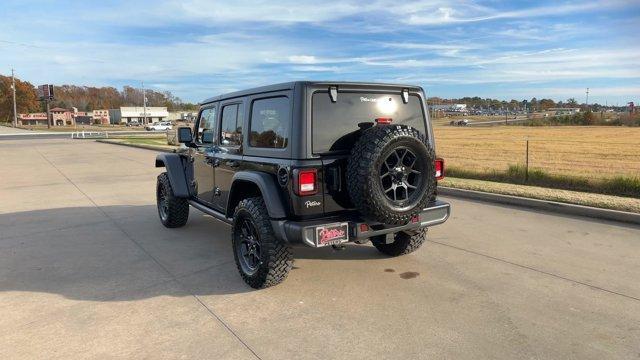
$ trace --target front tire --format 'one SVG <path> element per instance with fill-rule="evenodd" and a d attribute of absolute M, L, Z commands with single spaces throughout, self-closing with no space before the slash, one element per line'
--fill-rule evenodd
<path fill-rule="evenodd" d="M 244 281 L 253 288 L 260 289 L 276 285 L 285 280 L 293 264 L 293 256 L 291 248 L 278 239 L 275 235 L 270 222 L 268 212 L 263 199 L 259 197 L 243 199 L 237 206 L 234 213 L 232 228 L 232 241 L 235 261 L 238 269 Z"/>
<path fill-rule="evenodd" d="M 423 228 L 414 233 L 400 232 L 396 233 L 393 242 L 389 244 L 385 243 L 385 235 L 371 238 L 371 241 L 374 246 L 378 250 L 384 254 L 391 256 L 397 256 L 409 254 L 415 251 L 423 244 L 426 239 L 427 229 Z"/>
<path fill-rule="evenodd" d="M 168 228 L 176 228 L 184 226 L 187 223 L 189 214 L 189 206 L 187 199 L 175 197 L 169 181 L 167 173 L 163 172 L 158 176 L 156 192 L 158 213 L 162 224 Z"/>

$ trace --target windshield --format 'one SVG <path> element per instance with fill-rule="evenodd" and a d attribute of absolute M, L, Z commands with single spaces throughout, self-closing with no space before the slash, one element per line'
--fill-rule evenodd
<path fill-rule="evenodd" d="M 328 92 L 315 92 L 312 98 L 312 109 L 313 153 L 320 153 L 337 152 L 350 150 L 357 137 L 360 128 L 374 125 L 376 118 L 392 118 L 392 124 L 401 124 L 413 127 L 426 135 L 423 108 L 420 98 L 415 95 L 410 95 L 406 105 L 399 94 L 389 95 L 377 93 L 365 93 L 345 92 L 339 93 L 335 103 L 331 101 Z"/>

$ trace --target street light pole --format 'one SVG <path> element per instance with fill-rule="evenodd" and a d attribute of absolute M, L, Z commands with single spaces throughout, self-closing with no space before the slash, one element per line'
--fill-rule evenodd
<path fill-rule="evenodd" d="M 12 69 L 12 82 L 13 102 L 13 128 L 17 127 L 17 114 L 16 95 L 16 89 L 14 73 L 14 69 Z"/>
<path fill-rule="evenodd" d="M 142 86 L 143 104 L 143 125 L 146 125 L 147 121 L 146 110 L 146 95 L 144 87 L 144 83 L 142 80 Z"/>

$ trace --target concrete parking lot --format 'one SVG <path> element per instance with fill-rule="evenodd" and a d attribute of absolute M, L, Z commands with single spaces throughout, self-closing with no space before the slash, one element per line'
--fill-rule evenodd
<path fill-rule="evenodd" d="M 0 140 L 0 359 L 64 358 L 353 359 L 401 358 L 500 359 L 640 359 L 640 227 L 476 202 L 452 199 L 453 217 L 444 225 L 431 229 L 429 241 L 414 255 L 387 259 L 369 245 L 352 245 L 343 251 L 296 249 L 294 269 L 284 284 L 258 292 L 246 286 L 239 277 L 233 259 L 228 227 L 193 209 L 187 227 L 172 230 L 162 227 L 157 218 L 154 195 L 155 177 L 162 170 L 153 168 L 155 152 L 81 140 Z"/>

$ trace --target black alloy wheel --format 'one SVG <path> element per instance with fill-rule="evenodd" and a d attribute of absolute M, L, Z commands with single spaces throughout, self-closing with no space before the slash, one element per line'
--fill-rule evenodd
<path fill-rule="evenodd" d="M 412 197 L 421 186 L 423 177 L 421 175 L 423 171 L 415 153 L 406 147 L 393 148 L 391 152 L 380 165 L 379 172 L 379 176 L 381 185 L 386 198 L 396 206 L 400 206 Z"/>
<path fill-rule="evenodd" d="M 239 241 L 236 242 L 237 251 L 240 256 L 239 258 L 242 269 L 247 275 L 253 275 L 257 271 L 261 264 L 262 260 L 261 253 L 262 255 L 262 246 L 257 232 L 255 227 L 249 218 L 243 217 L 240 224 Z"/>
<path fill-rule="evenodd" d="M 235 261 L 240 274 L 244 281 L 253 288 L 260 289 L 278 284 L 286 278 L 293 265 L 293 255 L 290 247 L 275 235 L 264 200 L 260 197 L 242 199 L 235 208 L 232 225 L 232 245 Z"/>
<path fill-rule="evenodd" d="M 174 195 L 167 173 L 163 172 L 158 176 L 156 189 L 157 207 L 158 213 L 162 224 L 168 228 L 176 228 L 184 226 L 187 223 L 189 214 L 189 206 L 187 198 L 178 198 Z"/>
<path fill-rule="evenodd" d="M 159 215 L 161 219 L 162 222 L 166 222 L 168 218 L 168 214 L 169 206 L 165 187 L 161 186 L 158 187 L 157 196 L 157 204 Z"/>

